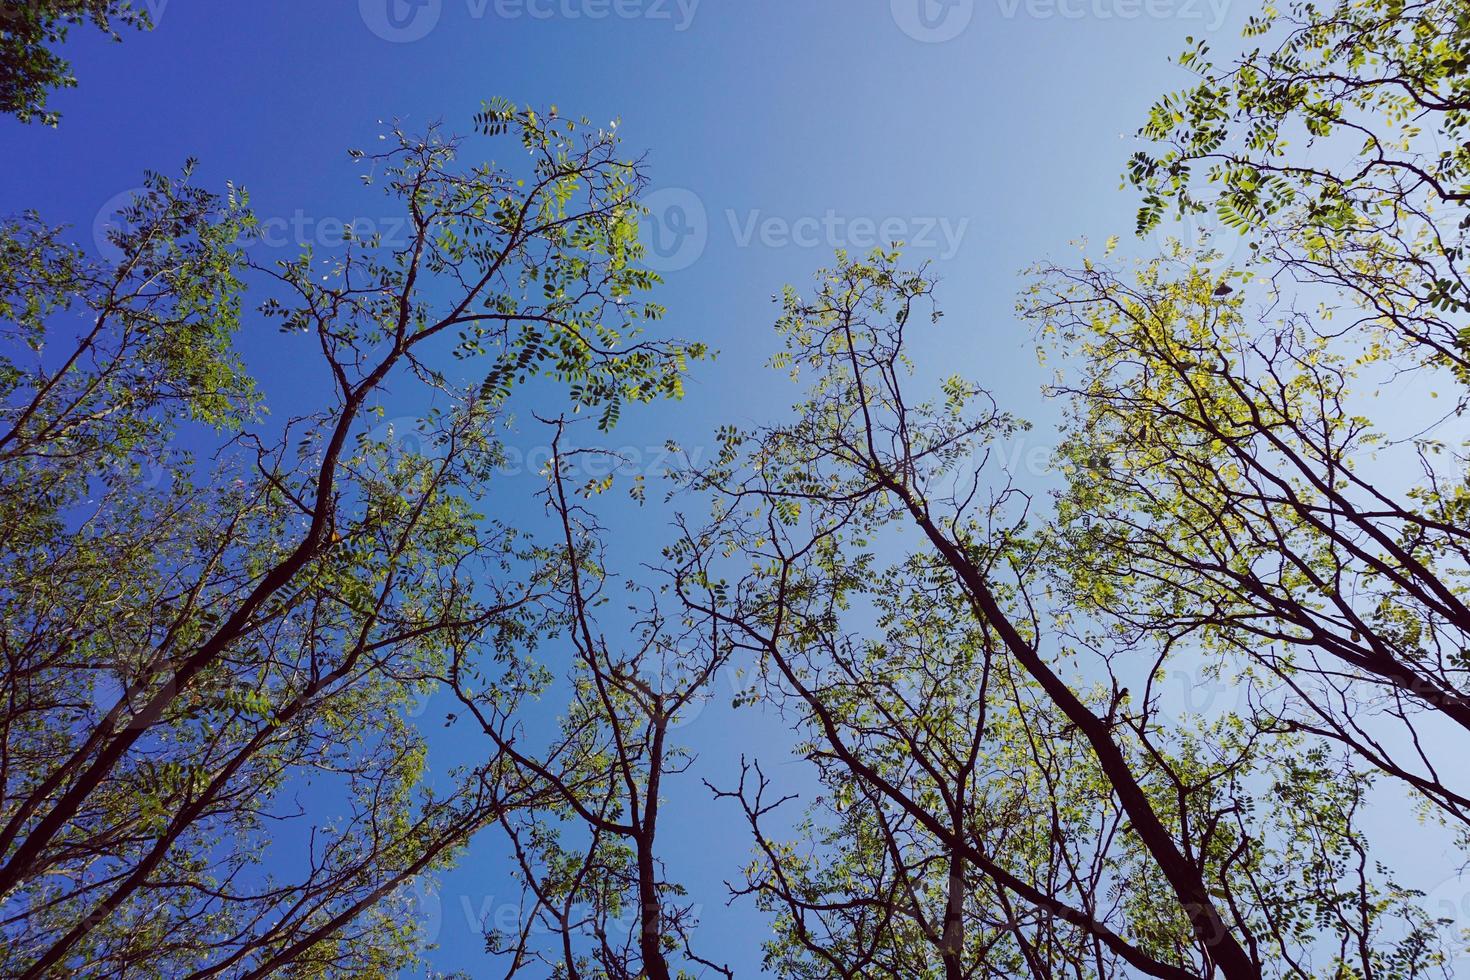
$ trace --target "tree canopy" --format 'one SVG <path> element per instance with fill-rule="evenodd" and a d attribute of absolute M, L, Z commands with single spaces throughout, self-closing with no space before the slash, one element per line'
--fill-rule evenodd
<path fill-rule="evenodd" d="M 423 937 L 395 911 L 395 896 L 493 837 L 521 894 L 516 926 L 484 925 L 485 960 L 501 975 L 597 980 L 735 975 L 703 942 L 700 908 L 661 833 L 676 794 L 709 794 L 751 846 L 723 896 L 761 911 L 764 970 L 789 978 L 1415 978 L 1452 976 L 1470 940 L 1400 873 L 1398 837 L 1423 831 L 1470 848 L 1470 788 L 1461 759 L 1470 736 L 1470 322 L 1464 259 L 1470 216 L 1470 9 L 1453 0 L 1347 0 L 1263 8 L 1226 60 L 1192 38 L 1178 61 L 1194 81 L 1153 104 L 1123 178 L 1137 196 L 1139 238 L 1030 268 L 1017 307 L 1051 379 L 1044 392 L 1061 417 L 1048 474 L 1013 473 L 1003 448 L 1035 430 L 967 364 L 925 356 L 953 335 L 935 275 L 894 246 L 835 260 L 779 297 L 771 371 L 793 391 L 791 409 L 717 431 L 713 456 L 673 453 L 664 494 L 626 488 L 666 528 L 658 561 L 632 566 L 600 509 L 619 477 L 579 478 L 607 447 L 574 447 L 569 431 L 608 433 L 631 407 L 677 398 L 706 345 L 645 334 L 662 319 L 638 234 L 647 175 L 609 127 L 491 99 L 469 135 L 391 128 L 379 152 L 353 152 L 407 221 L 407 241 L 348 238 L 342 250 L 260 265 L 244 246 L 260 229 L 244 190 L 202 191 L 192 175 L 153 176 L 111 230 L 112 259 L 92 258 L 34 212 L 0 221 L 0 643 L 5 662 L 0 765 L 0 972 L 7 976 L 386 976 L 423 961 Z M 2 36 L 6 111 L 37 119 L 66 69 L 45 47 L 71 22 L 142 23 L 122 5 L 36 5 Z M 722 675 L 735 678 L 734 706 L 780 720 L 804 777 L 747 756 L 734 772 L 702 769 L 679 732 Z M 245 322 L 275 324 L 274 349 L 311 359 L 320 380 L 314 411 L 277 421 L 240 354 Z M 508 519 L 498 500 L 512 409 L 524 399 L 549 443 L 539 530 Z M 430 735 L 410 716 L 414 697 L 437 686 L 452 693 L 450 724 L 474 757 L 445 780 L 428 779 Z M 1237 688 L 1237 702 L 1195 711 L 1165 689 L 1175 677 Z M 412 440 L 383 419 L 389 388 L 428 404 Z M 1204 219 L 1212 231 L 1154 249 L 1151 236 L 1175 218 Z"/>
<path fill-rule="evenodd" d="M 69 64 L 56 50 L 75 26 L 90 26 L 116 41 L 122 41 L 121 29 L 147 29 L 153 27 L 149 10 L 139 8 L 129 0 L 5 0 L 0 5 L 0 111 L 24 122 L 36 122 L 55 127 L 61 115 L 49 107 L 48 97 L 53 91 L 78 85 Z"/>

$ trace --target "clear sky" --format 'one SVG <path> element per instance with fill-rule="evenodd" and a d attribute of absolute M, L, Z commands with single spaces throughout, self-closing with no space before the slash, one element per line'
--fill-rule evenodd
<path fill-rule="evenodd" d="M 359 182 L 347 148 L 370 145 L 390 116 L 412 129 L 437 119 L 465 133 L 482 99 L 499 95 L 605 121 L 619 117 L 630 151 L 645 151 L 656 192 L 655 264 L 663 263 L 669 332 L 710 342 L 723 356 L 694 374 L 686 401 L 629 413 L 610 441 L 645 453 L 671 437 L 698 451 L 715 425 L 772 420 L 793 398 L 787 381 L 761 367 L 773 348 L 771 296 L 786 282 L 803 283 L 842 245 L 861 251 L 895 231 L 941 275 L 947 329 L 920 346 L 993 390 L 1006 409 L 1046 419 L 1030 335 L 1012 313 L 1022 268 L 1043 257 L 1066 258 L 1072 238 L 1131 234 L 1135 200 L 1118 185 L 1133 133 L 1154 96 L 1188 81 L 1168 60 L 1190 36 L 1210 36 L 1217 52 L 1238 45 L 1238 28 L 1255 6 L 1247 0 L 252 0 L 148 0 L 159 29 L 114 46 L 80 35 L 68 50 L 82 86 L 53 98 L 64 119 L 56 132 L 0 120 L 0 214 L 35 207 L 51 222 L 72 224 L 82 242 L 149 169 L 175 172 L 187 156 L 200 157 L 200 183 L 221 190 L 228 179 L 249 188 L 254 209 L 279 231 L 281 258 L 334 221 L 390 222 L 395 213 Z M 662 836 L 669 867 L 704 907 L 703 952 L 749 976 L 759 964 L 758 915 L 747 904 L 726 909 L 721 878 L 735 876 L 749 849 L 743 825 L 689 777 L 677 784 Z M 437 966 L 491 977 L 472 919 L 516 897 L 499 849 L 481 844 L 426 902 Z M 729 782 L 740 752 L 784 758 L 775 734 L 731 715 L 724 685 L 713 704 L 684 730 L 710 780 Z M 269 399 L 277 406 L 312 402 L 272 326 L 242 340 Z M 657 514 L 619 521 L 617 546 L 633 556 L 658 542 Z M 508 492 L 503 507 L 534 520 L 534 509 Z M 435 734 L 437 752 L 474 751 Z M 1044 428 L 1016 457 L 1048 446 Z"/>

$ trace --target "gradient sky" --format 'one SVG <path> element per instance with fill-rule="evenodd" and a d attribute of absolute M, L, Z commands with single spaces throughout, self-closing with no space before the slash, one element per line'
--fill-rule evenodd
<path fill-rule="evenodd" d="M 1135 200 L 1118 185 L 1133 133 L 1154 96 L 1188 81 L 1168 60 L 1192 34 L 1230 51 L 1254 5 L 1246 0 L 461 0 L 147 0 L 159 28 L 115 46 L 80 33 L 68 49 L 81 87 L 53 97 L 64 118 L 55 132 L 0 120 L 0 214 L 35 207 L 50 222 L 71 224 L 84 243 L 149 169 L 173 172 L 191 155 L 201 160 L 199 183 L 222 190 L 227 179 L 248 187 L 255 211 L 280 230 L 280 258 L 332 221 L 389 222 L 395 213 L 376 191 L 361 188 L 347 148 L 370 145 L 391 116 L 412 130 L 436 119 L 464 133 L 483 98 L 500 95 L 604 122 L 619 116 L 630 151 L 645 151 L 655 189 L 654 264 L 665 269 L 668 332 L 710 342 L 723 356 L 691 377 L 685 402 L 629 412 L 610 442 L 649 455 L 670 437 L 697 451 L 718 423 L 770 421 L 794 398 L 789 383 L 761 366 L 774 348 L 772 295 L 786 282 L 804 284 L 839 245 L 865 252 L 876 235 L 897 232 L 942 278 L 945 333 L 920 340 L 918 351 L 978 380 L 1018 415 L 1047 419 L 1030 335 L 1012 312 L 1022 269 L 1039 258 L 1067 259 L 1073 238 L 1130 237 Z M 663 824 L 663 851 L 673 873 L 705 908 L 701 951 L 749 976 L 759 964 L 759 917 L 748 904 L 726 909 L 721 878 L 735 876 L 749 849 L 744 826 L 686 777 Z M 426 902 L 436 967 L 491 976 L 470 918 L 516 898 L 499 849 L 481 844 Z M 709 708 L 684 729 L 709 779 L 728 783 L 741 751 L 780 763 L 781 739 L 729 711 L 724 685 Z M 312 394 L 270 325 L 253 335 L 248 324 L 241 342 L 276 411 Z M 616 524 L 615 552 L 639 557 L 658 544 L 658 516 L 644 513 Z M 1050 445 L 1044 428 L 1015 450 L 1019 465 Z M 536 510 L 508 493 L 503 506 L 532 520 Z M 434 735 L 440 757 L 464 748 Z"/>

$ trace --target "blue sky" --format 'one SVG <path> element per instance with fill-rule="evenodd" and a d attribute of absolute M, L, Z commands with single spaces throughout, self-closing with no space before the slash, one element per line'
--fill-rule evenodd
<path fill-rule="evenodd" d="M 631 412 L 609 442 L 649 457 L 670 437 L 697 451 L 717 424 L 770 421 L 793 399 L 787 381 L 761 367 L 774 348 L 772 295 L 787 283 L 804 284 L 840 245 L 863 251 L 879 237 L 897 233 L 943 278 L 944 333 L 921 340 L 919 353 L 981 381 L 1011 412 L 1046 420 L 1031 337 L 1012 312 L 1022 268 L 1043 257 L 1066 258 L 1071 239 L 1130 235 L 1135 200 L 1118 186 L 1132 136 L 1153 97 L 1188 80 L 1167 61 L 1192 34 L 1228 51 L 1254 5 L 1242 0 L 363 0 L 148 0 L 159 28 L 115 46 L 80 34 L 67 50 L 82 85 L 53 98 L 64 119 L 55 132 L 0 120 L 6 179 L 0 183 L 0 214 L 35 207 L 51 222 L 72 224 L 83 243 L 148 169 L 176 171 L 186 157 L 198 157 L 203 185 L 243 184 L 289 258 L 298 239 L 343 221 L 390 222 L 395 213 L 375 191 L 361 187 L 346 150 L 371 144 L 391 116 L 412 129 L 436 120 L 465 133 L 482 99 L 498 95 L 604 121 L 619 117 L 630 151 L 645 151 L 654 187 L 656 264 L 666 269 L 667 329 L 719 348 L 720 361 L 695 371 L 685 402 Z M 664 857 L 704 908 L 703 953 L 752 974 L 759 961 L 756 912 L 746 905 L 726 910 L 721 879 L 735 875 L 749 848 L 743 825 L 686 777 L 664 825 Z M 502 854 L 480 845 L 431 899 L 436 967 L 491 976 L 467 916 L 515 899 Z M 741 751 L 780 761 L 784 753 L 773 729 L 730 716 L 725 689 L 685 730 L 709 779 L 729 782 Z M 241 339 L 269 400 L 278 407 L 311 397 L 271 325 Z M 643 556 L 659 543 L 658 516 L 644 513 L 614 523 L 616 553 Z M 1018 461 L 1049 445 L 1044 428 L 1016 451 Z M 534 519 L 534 509 L 508 493 L 505 512 Z"/>

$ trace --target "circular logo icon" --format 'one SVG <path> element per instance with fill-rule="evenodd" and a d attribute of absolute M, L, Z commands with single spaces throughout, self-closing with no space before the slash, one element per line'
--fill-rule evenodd
<path fill-rule="evenodd" d="M 416 941 L 416 951 L 421 952 L 433 946 L 439 938 L 443 923 L 443 908 L 438 889 L 433 882 L 423 878 L 418 878 L 401 885 L 385 897 L 379 907 L 382 915 L 398 926 L 412 925 Z"/>
<path fill-rule="evenodd" d="M 384 40 L 395 43 L 405 43 L 420 40 L 429 34 L 438 24 L 442 11 L 443 0 L 359 0 L 359 7 L 362 20 L 373 33 Z"/>
<path fill-rule="evenodd" d="M 97 669 L 85 672 L 90 684 L 90 699 L 95 713 L 92 720 L 100 719 L 109 713 L 125 696 L 127 687 L 124 677 L 118 672 Z"/>
<path fill-rule="evenodd" d="M 1173 257 L 1172 241 L 1177 241 L 1184 251 L 1185 256 L 1208 256 L 1208 265 L 1215 267 L 1227 267 L 1241 250 L 1245 238 L 1238 232 L 1224 226 L 1210 212 L 1200 213 L 1189 213 L 1158 224 L 1152 234 L 1152 243 L 1161 255 Z"/>
<path fill-rule="evenodd" d="M 364 476 L 388 483 L 395 482 L 402 467 L 415 461 L 440 459 L 444 453 L 443 445 L 422 419 L 412 416 L 401 416 L 381 423 L 361 436 L 359 465 Z"/>
<path fill-rule="evenodd" d="M 1459 968 L 1470 968 L 1470 877 L 1455 875 L 1446 879 L 1425 895 L 1422 906 L 1426 914 L 1440 925 L 1440 934 L 1445 944 L 1446 965 L 1452 968 L 1451 973 L 1459 976 Z"/>
<path fill-rule="evenodd" d="M 975 0 L 891 0 L 891 8 L 894 21 L 910 37 L 925 43 L 940 43 L 954 39 L 966 30 L 973 19 L 975 11 Z"/>
<path fill-rule="evenodd" d="M 716 672 L 707 682 L 703 689 L 694 693 L 686 703 L 675 714 L 668 724 L 668 731 L 675 731 L 688 728 L 698 722 L 715 699 L 717 694 L 716 687 L 722 679 L 722 675 L 730 669 L 726 667 Z"/>
<path fill-rule="evenodd" d="M 443 685 L 436 681 L 431 686 L 427 686 L 411 691 L 410 697 L 405 706 L 404 713 L 407 718 L 414 720 L 421 718 L 426 714 L 434 698 L 439 692 Z"/>
<path fill-rule="evenodd" d="M 701 199 L 694 192 L 680 188 L 667 188 L 652 193 L 641 202 L 648 211 L 640 226 L 640 238 L 645 248 L 644 265 L 658 272 L 678 271 L 693 265 L 702 255 L 709 241 L 709 225 L 707 211 Z"/>
<path fill-rule="evenodd" d="M 111 263 L 119 263 L 123 257 L 123 252 L 114 241 L 117 235 L 126 233 L 132 229 L 123 212 L 132 206 L 135 199 L 147 195 L 149 189 L 142 187 L 135 187 L 113 195 L 99 209 L 93 221 L 93 243 L 99 255 Z"/>

